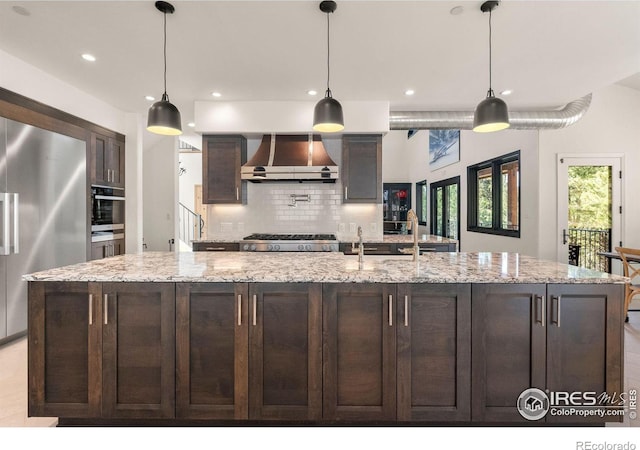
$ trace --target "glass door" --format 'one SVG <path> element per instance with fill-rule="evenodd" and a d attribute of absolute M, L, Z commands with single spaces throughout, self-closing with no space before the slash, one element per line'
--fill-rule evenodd
<path fill-rule="evenodd" d="M 406 225 L 408 212 L 411 207 L 411 183 L 383 183 L 383 225 L 385 234 L 405 234 L 409 233 Z"/>
<path fill-rule="evenodd" d="M 459 203 L 459 189 L 460 177 L 455 177 L 434 183 L 430 185 L 432 206 L 431 211 L 431 234 L 445 237 L 459 241 L 460 218 Z"/>

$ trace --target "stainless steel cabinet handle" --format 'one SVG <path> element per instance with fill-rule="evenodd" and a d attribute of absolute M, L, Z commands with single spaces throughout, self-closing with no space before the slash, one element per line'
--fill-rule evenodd
<path fill-rule="evenodd" d="M 89 325 L 92 325 L 93 323 L 93 295 L 91 294 L 89 294 L 89 305 L 88 303 L 89 309 Z"/>
<path fill-rule="evenodd" d="M 13 248 L 14 254 L 19 254 L 19 227 L 20 229 L 19 220 L 19 194 L 15 192 L 14 197 L 14 222 L 13 227 L 14 235 L 14 239 Z"/>
<path fill-rule="evenodd" d="M 561 325 L 561 296 L 557 295 L 559 296 L 552 296 L 552 300 L 555 305 L 555 310 L 556 320 L 555 322 L 558 327 L 558 329 Z"/>
<path fill-rule="evenodd" d="M 208 251 L 223 251 L 227 249 L 224 247 L 206 247 L 205 249 Z"/>
<path fill-rule="evenodd" d="M 536 322 L 540 322 L 542 327 L 545 327 L 546 318 L 545 317 L 545 297 L 543 296 L 536 295 L 535 298 L 535 313 L 536 319 L 535 317 Z M 540 314 L 538 317 L 538 310 L 540 310 Z"/>
<path fill-rule="evenodd" d="M 364 247 L 364 250 L 367 251 L 377 251 L 378 249 L 379 248 L 371 247 Z"/>
<path fill-rule="evenodd" d="M 10 242 L 9 244 L 10 236 L 10 213 L 9 196 L 10 194 L 6 193 L 2 193 L 0 196 L 0 200 L 3 206 L 3 221 L 2 228 L 3 226 L 2 235 L 2 247 L 0 247 L 0 255 L 10 255 Z"/>
<path fill-rule="evenodd" d="M 404 326 L 407 327 L 408 327 L 408 295 L 405 295 L 404 298 Z"/>
<path fill-rule="evenodd" d="M 392 320 L 393 314 L 392 300 L 392 296 L 390 293 L 389 298 L 388 304 L 389 308 L 388 315 L 389 316 L 388 323 L 389 321 L 389 326 L 393 326 L 393 318 Z"/>
<path fill-rule="evenodd" d="M 108 325 L 108 294 L 104 294 L 104 325 Z"/>
<path fill-rule="evenodd" d="M 345 186 L 344 191 L 344 199 L 347 200 L 348 198 L 348 186 Z"/>
<path fill-rule="evenodd" d="M 257 318 L 257 295 L 254 294 L 253 297 L 253 326 L 256 326 Z"/>
<path fill-rule="evenodd" d="M 239 187 L 236 187 L 236 200 L 239 201 Z"/>
<path fill-rule="evenodd" d="M 242 325 L 242 305 L 241 307 L 242 299 L 242 295 L 239 294 L 237 297 L 237 325 L 240 326 Z"/>

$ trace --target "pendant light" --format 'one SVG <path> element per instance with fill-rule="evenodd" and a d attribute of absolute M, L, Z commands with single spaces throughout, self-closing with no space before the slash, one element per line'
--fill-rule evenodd
<path fill-rule="evenodd" d="M 487 98 L 480 102 L 476 108 L 474 116 L 473 131 L 480 132 L 491 132 L 505 129 L 510 127 L 507 106 L 505 102 L 495 96 L 491 86 L 491 13 L 498 5 L 500 1 L 486 1 L 481 6 L 482 13 L 489 11 L 489 89 L 487 93 Z"/>
<path fill-rule="evenodd" d="M 166 56 L 166 15 L 174 13 L 175 9 L 170 3 L 163 1 L 156 1 L 155 6 L 164 16 L 164 92 L 160 101 L 153 104 L 149 110 L 148 115 L 148 119 L 147 130 L 153 133 L 164 135 L 178 135 L 182 134 L 181 121 L 181 116 L 179 110 L 169 100 L 166 90 L 166 73 L 167 69 Z"/>
<path fill-rule="evenodd" d="M 319 6 L 321 11 L 327 14 L 327 89 L 324 98 L 317 103 L 314 110 L 313 130 L 320 132 L 337 132 L 344 129 L 344 123 L 342 107 L 338 101 L 333 98 L 329 85 L 330 71 L 330 53 L 329 14 L 336 10 L 337 6 L 335 1 L 326 0 L 321 2 Z"/>

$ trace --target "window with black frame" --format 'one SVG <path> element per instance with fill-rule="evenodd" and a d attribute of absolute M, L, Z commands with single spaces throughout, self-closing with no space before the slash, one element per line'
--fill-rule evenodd
<path fill-rule="evenodd" d="M 467 167 L 468 179 L 468 231 L 515 237 L 520 237 L 520 150 Z"/>
<path fill-rule="evenodd" d="M 418 224 L 426 226 L 427 222 L 428 211 L 427 206 L 427 180 L 423 180 L 416 183 L 416 212 L 418 219 Z"/>
<path fill-rule="evenodd" d="M 460 202 L 460 176 L 451 178 L 430 184 L 431 210 L 431 234 L 446 237 L 452 239 L 459 240 L 460 218 L 460 212 L 459 208 Z"/>

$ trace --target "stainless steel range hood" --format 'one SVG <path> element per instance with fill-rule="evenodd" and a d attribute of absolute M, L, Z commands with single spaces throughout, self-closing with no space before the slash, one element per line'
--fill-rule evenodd
<path fill-rule="evenodd" d="M 241 179 L 253 182 L 279 181 L 316 182 L 334 183 L 338 176 L 338 167 L 325 150 L 320 135 L 309 134 L 305 135 L 272 135 L 264 135 L 261 143 L 255 154 L 241 169 Z"/>

